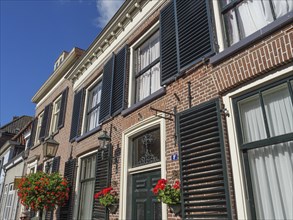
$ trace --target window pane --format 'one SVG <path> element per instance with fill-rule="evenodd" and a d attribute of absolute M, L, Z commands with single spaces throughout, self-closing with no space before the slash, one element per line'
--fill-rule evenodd
<path fill-rule="evenodd" d="M 99 124 L 98 120 L 99 116 L 100 105 L 101 95 L 101 82 L 100 82 L 91 90 L 89 91 L 88 95 L 87 114 L 87 125 L 86 130 L 89 131 L 97 127 Z"/>
<path fill-rule="evenodd" d="M 161 86 L 160 83 L 160 61 L 159 63 L 152 67 L 151 72 L 151 93 L 153 93 L 158 90 L 159 90 Z"/>
<path fill-rule="evenodd" d="M 243 142 L 246 143 L 255 141 L 267 138 L 263 116 L 261 107 L 258 95 L 253 96 L 245 99 L 241 101 L 239 101 L 238 106 L 239 109 L 241 126 L 243 138 Z"/>
<path fill-rule="evenodd" d="M 277 18 L 278 18 L 284 15 L 293 10 L 293 1 L 291 0 L 272 0 L 272 2 L 274 10 L 276 17 Z"/>
<path fill-rule="evenodd" d="M 249 164 L 254 198 L 256 209 L 257 219 L 293 219 L 293 214 L 292 210 L 293 204 L 293 187 L 292 183 L 293 177 L 293 141 L 255 149 L 248 151 Z"/>
<path fill-rule="evenodd" d="M 134 151 L 133 158 L 133 166 L 140 166 L 160 161 L 160 129 L 156 129 L 156 130 L 146 132 L 133 140 L 133 153 Z"/>
<path fill-rule="evenodd" d="M 93 209 L 89 208 L 93 206 L 94 186 L 94 181 L 95 180 L 81 183 L 81 195 L 80 195 L 79 219 L 91 219 L 92 210 Z"/>
<path fill-rule="evenodd" d="M 156 59 L 160 57 L 160 45 L 159 36 L 159 32 L 156 32 L 152 37 L 150 40 L 150 62 L 152 62 L 156 60 Z"/>
<path fill-rule="evenodd" d="M 139 101 L 150 95 L 150 80 L 151 74 L 150 70 L 149 70 L 142 75 L 138 77 L 137 76 L 136 83 L 136 88 L 137 95 L 136 93 L 137 100 L 135 101 Z"/>
<path fill-rule="evenodd" d="M 228 38 L 228 42 L 229 46 L 232 45 L 240 40 L 239 32 L 238 30 L 236 14 L 234 9 L 233 9 L 229 11 L 224 15 L 224 18 L 225 24 L 227 36 Z"/>
<path fill-rule="evenodd" d="M 283 85 L 270 89 L 262 93 L 265 107 L 266 114 L 268 122 L 270 133 L 272 137 L 284 134 L 293 132 L 293 108 L 291 99 L 287 85 L 288 84 L 283 84 Z"/>
<path fill-rule="evenodd" d="M 239 28 L 241 33 L 242 37 L 246 37 L 270 23 L 274 20 L 273 15 L 271 9 L 270 2 L 266 0 L 245 0 L 240 4 L 238 5 L 237 10 L 239 14 L 238 21 Z"/>

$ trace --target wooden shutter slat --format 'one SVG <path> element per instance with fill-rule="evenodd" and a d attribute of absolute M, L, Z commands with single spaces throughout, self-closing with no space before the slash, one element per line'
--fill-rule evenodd
<path fill-rule="evenodd" d="M 65 120 L 67 101 L 68 93 L 69 88 L 67 87 L 62 93 L 61 101 L 59 117 L 58 122 L 58 129 L 62 128 L 64 126 Z"/>
<path fill-rule="evenodd" d="M 74 201 L 74 197 L 76 178 L 76 159 L 73 159 L 69 160 L 65 163 L 64 176 L 67 180 L 69 184 L 69 190 L 70 188 L 69 194 L 69 198 L 65 205 L 60 208 L 59 215 L 59 219 L 62 220 L 72 220 L 73 218 L 73 211 Z"/>
<path fill-rule="evenodd" d="M 105 64 L 103 72 L 102 88 L 101 99 L 101 104 L 99 116 L 99 121 L 100 123 L 109 118 L 111 114 L 111 105 L 112 91 L 113 79 L 114 65 L 115 57 L 113 54 L 109 61 Z"/>
<path fill-rule="evenodd" d="M 33 146 L 35 141 L 36 131 L 37 126 L 38 122 L 38 118 L 35 118 L 32 123 L 31 132 L 29 141 L 28 146 L 29 148 Z"/>
<path fill-rule="evenodd" d="M 82 88 L 80 91 L 75 94 L 74 98 L 74 102 L 72 116 L 72 122 L 71 126 L 70 141 L 71 141 L 78 136 L 79 126 L 80 118 L 82 110 L 82 104 L 84 91 Z"/>
<path fill-rule="evenodd" d="M 199 105 L 180 113 L 176 116 L 179 147 L 179 153 L 181 174 L 182 194 L 182 219 L 203 218 L 208 218 L 213 215 L 216 218 L 231 218 L 231 209 L 230 198 L 228 186 L 228 178 L 225 171 L 226 167 L 226 160 L 222 134 L 221 131 L 222 127 L 221 122 L 221 118 L 218 99 Z M 213 125 L 212 129 L 201 129 L 203 125 L 208 119 Z M 189 129 L 198 132 L 188 132 Z M 217 117 L 210 117 L 214 115 Z"/>
<path fill-rule="evenodd" d="M 111 175 L 111 164 L 112 148 L 110 147 L 103 151 L 101 150 L 100 149 L 97 153 L 96 167 L 95 188 L 95 194 L 104 188 L 109 187 Z M 105 207 L 101 206 L 98 200 L 94 200 L 93 209 L 93 215 L 92 219 L 95 220 L 104 220 L 109 218 L 109 215 L 107 210 Z M 103 169 L 100 168 L 103 167 Z"/>
<path fill-rule="evenodd" d="M 112 95 L 112 110 L 111 112 L 112 116 L 117 114 L 121 112 L 124 108 L 125 100 L 125 93 L 126 69 L 127 47 L 126 45 L 124 48 L 119 51 L 115 57 L 114 72 L 113 84 Z"/>

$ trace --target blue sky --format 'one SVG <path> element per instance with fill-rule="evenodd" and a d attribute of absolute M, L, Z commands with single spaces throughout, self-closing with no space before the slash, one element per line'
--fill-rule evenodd
<path fill-rule="evenodd" d="M 69 51 L 74 47 L 86 49 L 96 37 L 107 22 L 121 5 L 124 0 L 49 0 L 45 1 L 41 0 L 0 0 L 1 6 L 0 16 L 1 26 L 0 39 L 1 43 L 0 64 L 0 126 L 10 122 L 13 116 L 28 115 L 34 115 L 35 108 L 35 104 L 30 101 L 33 96 L 50 75 L 53 71 L 54 63 L 63 50 Z"/>

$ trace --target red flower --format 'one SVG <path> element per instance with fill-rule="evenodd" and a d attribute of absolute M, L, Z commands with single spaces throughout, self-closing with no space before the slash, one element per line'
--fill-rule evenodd
<path fill-rule="evenodd" d="M 179 189 L 180 187 L 180 183 L 178 179 L 176 182 L 175 180 L 175 184 L 173 186 L 174 189 Z"/>

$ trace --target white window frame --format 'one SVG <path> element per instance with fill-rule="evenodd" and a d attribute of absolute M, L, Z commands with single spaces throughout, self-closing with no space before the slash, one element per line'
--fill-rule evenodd
<path fill-rule="evenodd" d="M 156 117 L 157 116 L 153 116 L 148 118 L 125 130 L 122 134 L 121 170 L 120 179 L 120 190 L 119 219 L 126 219 L 130 217 L 127 214 L 127 210 L 130 210 L 128 206 L 132 204 L 129 202 L 129 197 L 127 193 L 129 190 L 130 186 L 128 181 L 132 174 L 154 170 L 161 169 L 161 178 L 166 178 L 166 159 L 165 155 L 166 148 L 165 144 L 166 140 L 166 124 L 165 119 Z M 133 137 L 137 135 L 155 127 L 160 127 L 161 149 L 161 161 L 156 163 L 149 164 L 142 166 L 131 168 L 132 164 L 129 164 L 130 160 L 129 160 L 131 153 L 131 147 L 128 147 L 131 145 Z M 167 219 L 167 205 L 162 203 L 162 219 Z M 162 113 L 161 116 L 165 116 Z"/>
<path fill-rule="evenodd" d="M 35 171 L 32 173 L 36 173 L 37 169 L 37 162 L 39 161 L 36 160 L 32 162 L 27 164 L 27 167 L 26 174 L 30 174 L 32 169 L 33 170 Z"/>
<path fill-rule="evenodd" d="M 135 75 L 136 75 L 134 66 L 135 60 L 135 51 L 139 46 L 141 44 L 149 38 L 158 30 L 159 30 L 159 21 L 157 21 L 146 33 L 137 40 L 134 44 L 129 47 L 130 53 L 130 61 L 129 80 L 129 84 L 128 103 L 128 107 L 132 106 L 137 101 L 135 100 L 136 94 L 136 79 Z"/>
<path fill-rule="evenodd" d="M 75 194 L 74 209 L 74 215 L 73 213 L 74 218 L 72 219 L 78 219 L 79 209 L 80 191 L 81 183 L 80 185 L 81 167 L 81 163 L 82 159 L 94 154 L 97 153 L 98 150 L 93 150 L 79 157 L 78 156 L 77 163 L 77 172 L 75 188 Z"/>
<path fill-rule="evenodd" d="M 243 169 L 242 158 L 241 160 L 242 153 L 239 147 L 238 142 L 236 129 L 235 114 L 233 107 L 233 98 L 234 98 L 248 92 L 272 83 L 280 78 L 284 78 L 293 73 L 293 66 L 290 66 L 276 72 L 268 75 L 260 79 L 242 87 L 228 94 L 223 97 L 223 102 L 225 106 L 229 113 L 229 117 L 226 117 L 227 123 L 228 137 L 230 148 L 231 161 L 235 193 L 237 215 L 239 219 L 249 219 L 249 203 L 247 195 L 246 182 L 245 177 L 245 173 Z"/>
<path fill-rule="evenodd" d="M 86 88 L 85 97 L 86 102 L 84 106 L 83 113 L 82 127 L 81 134 L 84 134 L 91 131 L 87 131 L 87 110 L 89 103 L 88 104 L 89 94 L 90 90 L 91 90 L 97 85 L 99 84 L 97 83 L 103 83 L 102 80 L 103 74 L 101 74 L 97 79 Z"/>
<path fill-rule="evenodd" d="M 50 130 L 50 134 L 52 134 L 56 132 L 57 130 L 58 132 L 58 123 L 60 115 L 61 103 L 61 99 L 62 95 L 60 96 L 53 102 L 52 109 L 51 119 Z M 57 103 L 60 102 L 59 109 L 56 107 L 58 106 Z"/>
<path fill-rule="evenodd" d="M 13 189 L 14 183 L 10 183 L 8 189 L 5 203 L 3 215 L 3 220 L 10 220 L 12 216 L 13 211 L 13 207 L 15 195 L 15 190 Z M 4 217 L 7 215 L 7 218 Z M 7 203 L 10 202 L 10 204 Z"/>
<path fill-rule="evenodd" d="M 35 145 L 39 144 L 40 142 L 39 138 L 40 134 L 41 127 L 42 125 L 42 121 L 44 113 L 44 111 L 40 113 L 38 117 L 37 125 L 36 130 L 35 140 L 34 141 Z"/>

